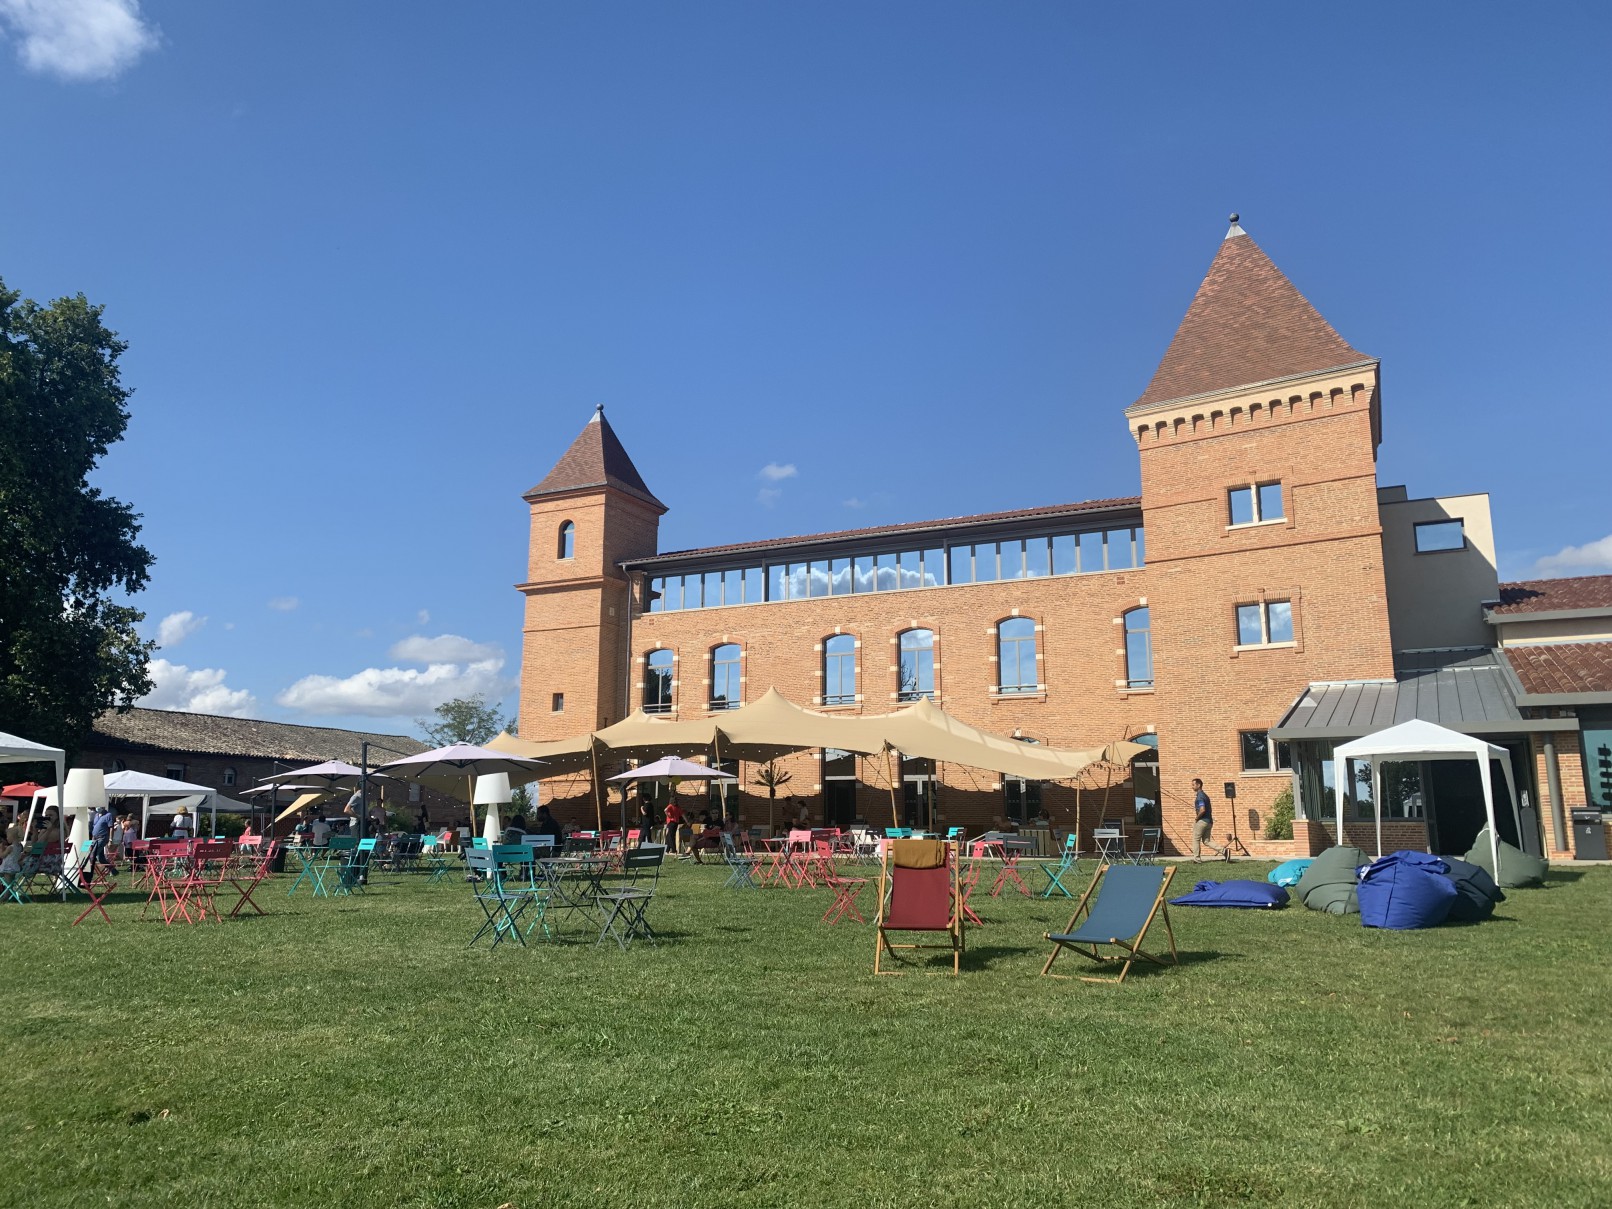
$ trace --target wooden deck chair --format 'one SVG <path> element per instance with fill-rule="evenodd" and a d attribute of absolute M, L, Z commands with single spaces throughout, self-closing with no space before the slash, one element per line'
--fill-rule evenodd
<path fill-rule="evenodd" d="M 1152 865 L 1105 865 L 1100 866 L 1077 906 L 1075 913 L 1064 932 L 1044 934 L 1055 946 L 1041 973 L 1048 976 L 1056 959 L 1067 947 L 1099 963 L 1124 960 L 1118 978 L 1081 976 L 1081 981 L 1122 984 L 1133 962 L 1139 958 L 1159 965 L 1180 964 L 1164 897 L 1175 868 Z M 1156 915 L 1161 913 L 1169 940 L 1169 962 L 1142 951 L 1141 946 Z M 1113 945 L 1125 951 L 1124 957 L 1099 953 L 1098 945 Z"/>
<path fill-rule="evenodd" d="M 953 974 L 960 972 L 960 960 L 965 949 L 964 918 L 958 875 L 958 846 L 941 840 L 890 839 L 886 846 L 879 882 L 878 913 L 876 919 L 875 974 L 901 972 L 882 970 L 880 961 L 886 951 L 894 958 L 896 949 L 949 949 L 953 956 Z M 947 935 L 945 944 L 892 943 L 889 932 L 941 932 Z"/>

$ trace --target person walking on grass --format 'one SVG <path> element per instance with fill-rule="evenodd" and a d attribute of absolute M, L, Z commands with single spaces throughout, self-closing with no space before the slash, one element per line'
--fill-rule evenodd
<path fill-rule="evenodd" d="M 106 853 L 111 838 L 113 819 L 108 806 L 100 805 L 91 821 L 91 845 L 87 864 L 83 876 L 84 885 L 88 885 L 93 879 L 97 864 L 105 864 L 111 873 L 116 874 L 117 870 Z"/>
<path fill-rule="evenodd" d="M 680 850 L 681 829 L 686 816 L 674 797 L 667 806 L 664 813 L 665 825 L 665 845 L 668 853 L 677 854 Z"/>
<path fill-rule="evenodd" d="M 1201 779 L 1195 778 L 1191 782 L 1194 793 L 1193 856 L 1195 862 L 1201 861 L 1203 848 L 1207 847 L 1211 851 L 1217 853 L 1220 859 L 1230 861 L 1229 852 L 1224 848 L 1217 848 L 1210 842 L 1213 826 L 1212 803 L 1204 789 Z"/>

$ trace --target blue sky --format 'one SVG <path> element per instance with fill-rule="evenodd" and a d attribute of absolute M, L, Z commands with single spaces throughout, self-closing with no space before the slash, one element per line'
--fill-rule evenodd
<path fill-rule="evenodd" d="M 1612 570 L 1603 358 L 1612 326 L 1610 9 L 1603 4 L 1349 4 L 808 3 L 416 4 L 0 0 L 0 110 L 9 116 L 6 185 L 0 192 L 0 277 L 32 298 L 84 291 L 127 339 L 133 422 L 96 481 L 140 510 L 156 570 L 139 603 L 166 640 L 156 703 L 317 723 L 403 728 L 443 697 L 481 689 L 514 703 L 527 524 L 520 493 L 540 479 L 601 402 L 650 485 L 668 504 L 663 549 L 1134 493 L 1138 468 L 1120 410 L 1141 393 L 1216 249 L 1230 210 L 1347 340 L 1384 362 L 1385 430 L 1379 477 L 1422 494 L 1490 490 L 1504 577 Z"/>

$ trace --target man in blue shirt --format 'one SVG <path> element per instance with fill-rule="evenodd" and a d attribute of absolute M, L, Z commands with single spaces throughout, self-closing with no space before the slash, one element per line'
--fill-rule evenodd
<path fill-rule="evenodd" d="M 1225 848 L 1217 848 L 1210 842 L 1213 824 L 1212 806 L 1209 796 L 1205 793 L 1201 779 L 1194 778 L 1191 783 L 1194 792 L 1193 861 L 1202 860 L 1202 848 L 1207 847 L 1222 859 L 1229 860 L 1229 854 Z"/>
<path fill-rule="evenodd" d="M 107 847 L 111 836 L 113 819 L 108 806 L 101 805 L 91 821 L 91 848 L 84 876 L 85 881 L 92 880 L 96 864 L 106 864 L 111 873 L 116 874 L 117 870 L 107 858 Z"/>

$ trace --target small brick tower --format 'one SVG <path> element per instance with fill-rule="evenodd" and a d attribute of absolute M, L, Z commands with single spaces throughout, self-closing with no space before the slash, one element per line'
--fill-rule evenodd
<path fill-rule="evenodd" d="M 542 481 L 522 496 L 531 508 L 527 582 L 517 586 L 525 597 L 519 726 L 521 737 L 532 740 L 554 739 L 607 726 L 625 716 L 629 601 L 630 584 L 617 565 L 623 560 L 657 553 L 658 519 L 668 510 L 650 491 L 599 407 L 574 442 Z"/>
<path fill-rule="evenodd" d="M 1288 779 L 1273 767 L 1265 777 L 1246 775 L 1237 732 L 1263 732 L 1307 682 L 1393 676 L 1374 459 L 1381 432 L 1378 361 L 1350 347 L 1232 218 L 1232 224 L 1146 392 L 1125 412 L 1139 447 L 1161 750 L 1165 757 L 1166 822 L 1175 837 L 1189 831 L 1189 777 L 1199 776 L 1218 801 L 1223 781 L 1239 781 L 1238 811 L 1263 811 Z M 1231 820 L 1217 816 L 1216 844 Z"/>

